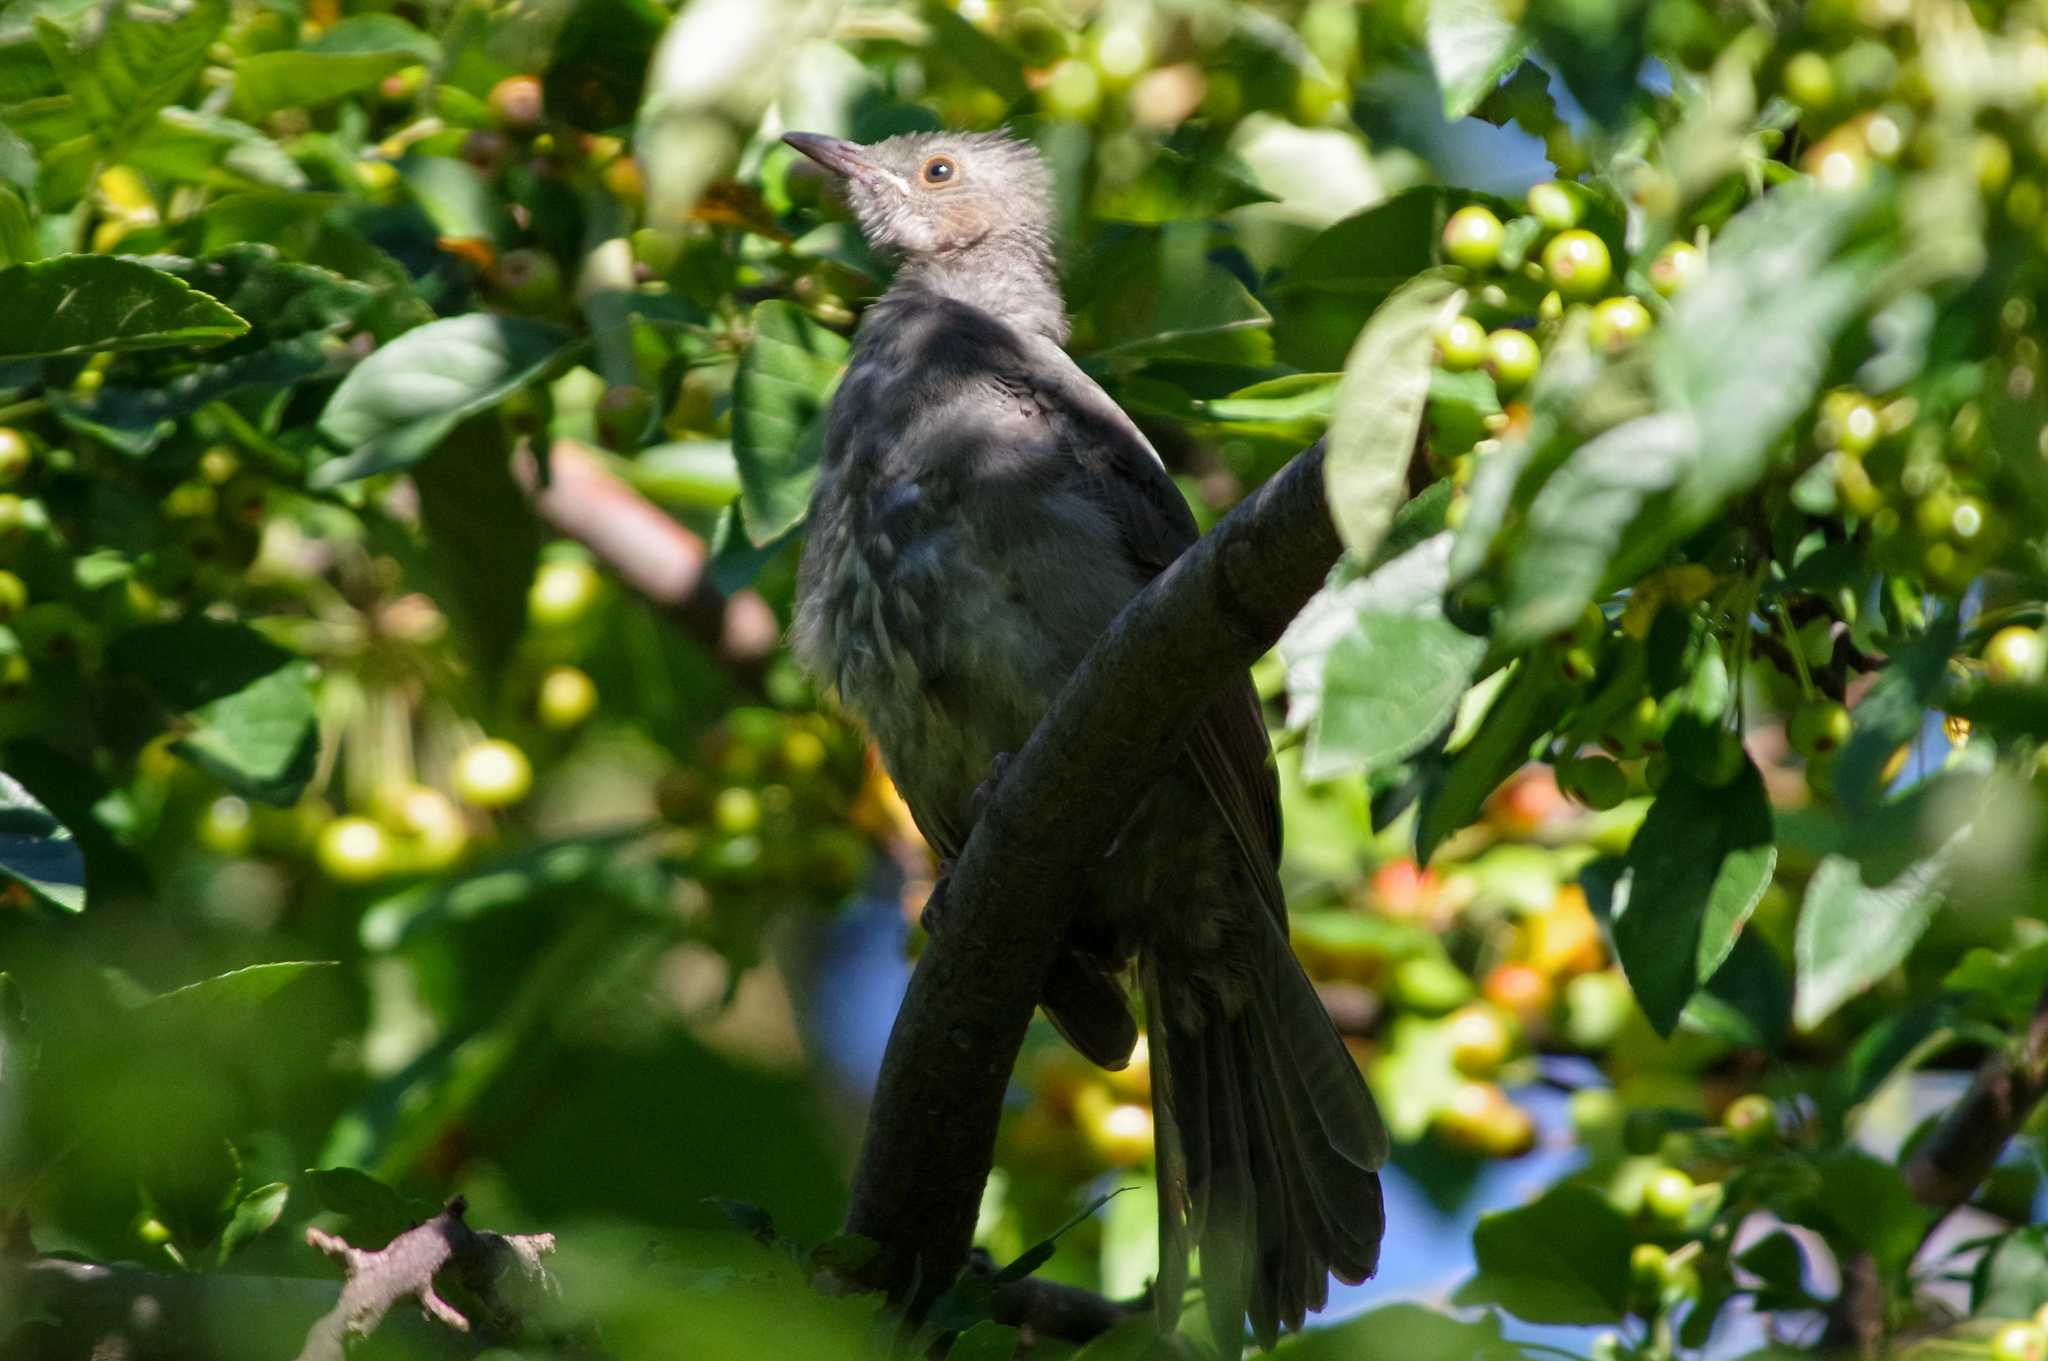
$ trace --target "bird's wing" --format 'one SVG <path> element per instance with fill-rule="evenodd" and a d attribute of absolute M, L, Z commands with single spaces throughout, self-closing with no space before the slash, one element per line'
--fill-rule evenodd
<path fill-rule="evenodd" d="M 1026 341 L 1032 381 L 1040 401 L 1064 427 L 1065 441 L 1084 467 L 1083 489 L 1108 508 L 1121 530 L 1126 549 L 1147 580 L 1161 572 L 1199 536 L 1193 516 L 1153 447 L 1127 414 L 1058 346 L 1039 337 Z M 1277 777 L 1270 761 L 1270 745 L 1256 693 L 1248 678 L 1213 704 L 1187 743 L 1207 788 L 1226 816 L 1249 863 L 1271 869 L 1280 859 L 1281 831 Z M 1260 873 L 1265 902 L 1285 931 L 1285 907 L 1275 875 Z"/>

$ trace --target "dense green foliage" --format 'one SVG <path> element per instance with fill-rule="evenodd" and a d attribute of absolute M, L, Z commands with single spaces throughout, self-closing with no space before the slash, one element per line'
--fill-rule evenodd
<path fill-rule="evenodd" d="M 877 1301 L 810 1288 L 862 1249 L 835 1234 L 856 1131 L 830 1019 L 894 995 L 821 964 L 878 893 L 914 920 L 931 867 L 861 739 L 779 654 L 740 666 L 610 579 L 611 555 L 556 534 L 528 497 L 568 441 L 703 539 L 714 581 L 786 611 L 821 418 L 860 307 L 887 278 L 781 129 L 851 135 L 1004 124 L 1038 141 L 1061 183 L 1075 355 L 1149 431 L 1205 522 L 1322 433 L 1347 560 L 1257 674 L 1280 740 L 1295 942 L 1370 1074 L 1409 1175 L 1440 1208 L 1460 1205 L 1492 1161 L 1576 1149 L 1540 1196 L 1481 1220 L 1456 1300 L 1396 1306 L 1282 1346 L 1302 1360 L 1555 1355 L 1520 1324 L 1586 1325 L 1556 1340 L 1600 1358 L 1803 1354 L 1866 1328 L 1926 1356 L 2040 1357 L 2048 1281 L 2039 1111 L 1957 1218 L 1891 1157 L 1929 1141 L 1964 1071 L 2019 1048 L 2048 980 L 2048 387 L 2048 11 L 2041 3 L 1490 0 L 841 4 L 819 0 L 455 0 L 21 0 L 0 10 L 0 1188 L 41 1249 L 192 1273 L 318 1275 L 308 1221 L 373 1247 L 457 1189 L 480 1225 L 562 1236 L 561 1327 L 624 1357 L 857 1356 L 880 1332 Z M 1149 1193 L 1151 1133 L 1144 1071 L 1100 1074 L 1045 1035 L 1028 1047 L 982 1234 L 1008 1262 L 1083 1211 L 1041 1273 L 1129 1296 L 1151 1275 Z M 971 1361 L 1022 1354 L 969 1288 L 930 1320 Z M 1139 1319 L 1083 1350 L 1096 1361 L 1147 1354 Z M 0 1354 L 54 1325 L 0 1303 Z M 1532 1093 L 1571 1086 L 1569 1127 L 1540 1128 Z"/>

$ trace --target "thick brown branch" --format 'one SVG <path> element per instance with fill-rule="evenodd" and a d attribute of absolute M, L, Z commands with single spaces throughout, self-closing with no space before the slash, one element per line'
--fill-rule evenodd
<path fill-rule="evenodd" d="M 597 454 L 571 440 L 555 440 L 550 447 L 547 484 L 542 487 L 533 457 L 522 449 L 514 470 L 533 497 L 537 510 L 558 532 L 583 544 L 624 583 L 652 603 L 687 636 L 701 643 L 738 679 L 751 688 L 758 687 L 764 666 L 778 643 L 781 628 L 772 609 L 756 591 L 742 590 L 727 598 L 711 579 L 709 546 L 610 471 Z"/>
<path fill-rule="evenodd" d="M 2016 1048 L 1993 1054 L 1982 1063 L 1969 1088 L 1910 1157 L 1902 1171 L 1907 1185 L 1918 1202 L 1945 1213 L 1966 1201 L 1989 1174 L 2007 1143 L 2048 1093 L 2048 991 L 2038 1001 L 2029 1026 Z"/>
<path fill-rule="evenodd" d="M 854 1184 L 848 1229 L 883 1246 L 870 1282 L 901 1296 L 941 1289 L 966 1263 L 1006 1086 L 1050 960 L 1072 912 L 1072 886 L 1087 863 L 1104 853 L 1118 826 L 1112 810 L 1129 807 L 1171 762 L 1176 738 L 1270 646 L 1323 580 L 1341 549 L 1325 502 L 1321 445 L 1298 456 L 1123 610 L 1005 773 L 950 879 L 948 928 L 923 952 L 889 1040 Z"/>

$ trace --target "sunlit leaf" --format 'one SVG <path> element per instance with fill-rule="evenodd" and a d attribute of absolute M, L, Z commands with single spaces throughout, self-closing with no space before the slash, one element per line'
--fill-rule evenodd
<path fill-rule="evenodd" d="M 97 255 L 65 255 L 0 269 L 0 298 L 7 299 L 7 325 L 0 333 L 0 359 L 217 344 L 246 333 L 249 324 L 209 295 L 198 292 L 166 272 L 129 260 Z"/>

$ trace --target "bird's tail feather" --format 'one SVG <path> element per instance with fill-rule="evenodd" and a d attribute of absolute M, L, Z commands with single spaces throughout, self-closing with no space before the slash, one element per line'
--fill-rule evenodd
<path fill-rule="evenodd" d="M 1386 1135 L 1357 1067 L 1277 928 L 1259 936 L 1250 999 L 1227 1014 L 1222 1000 L 1186 972 L 1143 959 L 1159 1157 L 1161 1265 L 1156 1293 L 1163 1326 L 1176 1323 L 1190 1244 L 1199 1250 L 1203 1296 L 1213 1335 L 1227 1358 L 1237 1356 L 1246 1314 L 1262 1347 L 1327 1303 L 1329 1276 L 1354 1282 L 1373 1274 L 1385 1218 L 1377 1169 L 1385 1159 Z"/>

